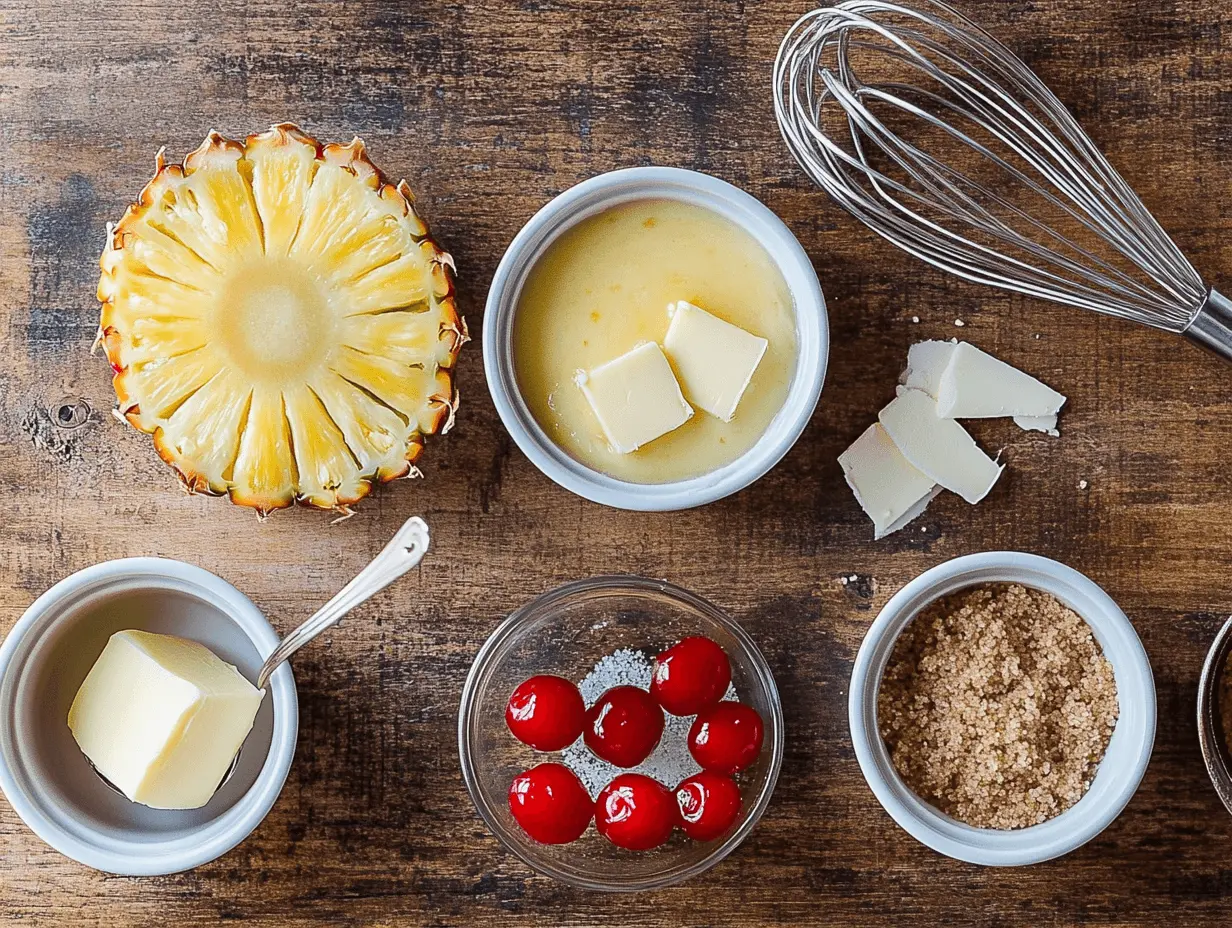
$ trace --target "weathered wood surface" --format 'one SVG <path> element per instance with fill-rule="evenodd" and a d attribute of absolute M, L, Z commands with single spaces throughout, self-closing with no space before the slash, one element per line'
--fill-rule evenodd
<path fill-rule="evenodd" d="M 190 0 L 177 4 L 0 0 L 0 500 L 0 632 L 41 592 L 69 572 L 111 557 L 159 553 L 198 563 L 237 584 L 287 630 L 354 573 L 408 513 L 428 516 L 437 542 L 431 564 L 374 602 L 340 634 L 296 658 L 303 720 L 296 763 L 282 799 L 251 839 L 216 863 L 164 880 L 103 877 L 48 850 L 0 801 L 0 920 L 130 926 L 240 918 L 272 924 L 507 924 L 1214 925 L 1228 922 L 1232 823 L 1205 779 L 1192 711 L 1201 657 L 1232 602 L 1229 368 L 1178 340 L 1115 322 L 976 289 L 916 265 L 853 223 L 797 174 L 774 127 L 767 82 L 778 40 L 805 3 L 652 0 L 343 2 Z M 281 512 L 264 524 L 224 501 L 183 495 L 145 437 L 113 421 L 107 365 L 88 354 L 97 316 L 93 292 L 104 227 L 146 181 L 159 145 L 181 156 L 211 127 L 238 134 L 291 118 L 324 138 L 366 137 L 378 161 L 407 176 L 442 243 L 457 257 L 461 306 L 477 332 L 487 283 L 507 242 L 540 204 L 577 181 L 609 168 L 655 163 L 704 169 L 746 187 L 787 220 L 815 261 L 829 300 L 834 338 L 827 389 L 804 438 L 767 479 L 729 500 L 692 512 L 648 516 L 603 509 L 558 490 L 510 444 L 486 393 L 478 343 L 463 352 L 459 425 L 425 455 L 426 479 L 382 490 L 342 526 L 313 511 Z M 761 643 L 777 673 L 791 736 L 775 804 L 748 843 L 715 871 L 667 892 L 628 898 L 585 895 L 536 877 L 499 847 L 473 812 L 458 773 L 454 718 L 469 660 L 501 617 L 534 595 L 573 577 L 623 570 L 668 578 L 727 606 Z M 893 825 L 863 783 L 847 738 L 845 691 L 853 655 L 875 610 L 912 575 L 955 555 L 1000 547 L 1042 552 L 1090 573 L 1133 617 L 1156 668 L 1161 722 L 1153 761 L 1136 799 L 1103 836 L 1063 860 L 1023 870 L 982 870 L 935 856 Z M 963 4 L 1039 69 L 1203 271 L 1215 278 L 1232 266 L 1226 191 L 1232 187 L 1232 11 L 1220 0 L 984 0 Z M 978 431 L 990 445 L 1007 445 L 1008 476 L 978 509 L 943 495 L 914 529 L 875 545 L 834 460 L 887 399 L 911 340 L 954 335 L 958 316 L 964 337 L 1039 375 L 1070 397 L 1060 441 L 1020 433 L 1005 422 Z M 58 408 L 81 400 L 90 410 L 84 425 L 62 428 Z"/>

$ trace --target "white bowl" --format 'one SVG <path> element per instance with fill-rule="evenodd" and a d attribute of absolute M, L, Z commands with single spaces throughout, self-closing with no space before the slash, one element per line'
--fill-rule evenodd
<path fill-rule="evenodd" d="M 1094 838 L 1116 818 L 1136 791 L 1150 759 L 1155 734 L 1156 706 L 1154 679 L 1145 651 L 1129 619 L 1103 590 L 1079 572 L 1048 558 L 1016 552 L 990 552 L 960 557 L 926 571 L 893 596 L 870 627 L 855 660 L 849 692 L 849 722 L 854 749 L 864 777 L 881 805 L 903 829 L 927 846 L 949 857 L 981 865 L 1014 866 L 1042 862 L 1070 852 Z M 921 610 L 939 598 L 976 584 L 1011 582 L 1053 594 L 1087 622 L 1113 668 L 1119 703 L 1119 717 L 1106 753 L 1086 794 L 1069 810 L 1041 824 L 1018 830 L 980 829 L 958 822 L 917 797 L 897 774 L 878 729 L 876 713 L 877 693 L 896 638 Z"/>
<path fill-rule="evenodd" d="M 592 501 L 623 509 L 653 511 L 684 509 L 709 503 L 739 491 L 769 471 L 795 443 L 813 413 L 823 384 L 829 349 L 828 321 L 822 291 L 810 259 L 786 225 L 756 198 L 721 180 L 695 171 L 661 167 L 644 167 L 609 172 L 580 183 L 550 201 L 517 234 L 499 264 L 487 297 L 483 331 L 484 364 L 489 389 L 501 419 L 518 446 L 542 472 L 564 488 Z M 513 322 L 520 293 L 531 267 L 560 234 L 584 219 L 624 202 L 655 198 L 678 200 L 713 210 L 749 232 L 775 261 L 793 297 L 798 346 L 796 370 L 785 402 L 760 439 L 747 453 L 716 471 L 686 480 L 657 484 L 641 484 L 620 480 L 585 466 L 557 446 L 540 427 L 519 392 L 512 357 Z"/>
<path fill-rule="evenodd" d="M 293 759 L 298 727 L 297 695 L 290 667 L 285 664 L 273 674 L 253 729 L 243 746 L 235 773 L 203 809 L 184 811 L 155 810 L 129 801 L 101 781 L 77 746 L 67 725 L 67 711 L 78 688 L 112 633 L 132 627 L 199 640 L 251 679 L 279 640 L 273 628 L 251 601 L 228 583 L 201 568 L 163 558 L 133 558 L 96 564 L 59 582 L 30 605 L 0 647 L 0 789 L 19 816 L 44 841 L 73 860 L 110 873 L 140 876 L 180 872 L 213 860 L 236 846 L 261 822 L 279 795 Z"/>

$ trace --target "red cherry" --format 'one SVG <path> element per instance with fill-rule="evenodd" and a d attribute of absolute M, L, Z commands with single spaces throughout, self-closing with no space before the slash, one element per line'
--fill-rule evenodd
<path fill-rule="evenodd" d="M 636 766 L 644 761 L 659 743 L 664 727 L 663 711 L 647 692 L 636 687 L 625 685 L 607 690 L 587 713 L 584 737 L 586 745 L 599 757 L 617 766 L 627 768 Z"/>
<path fill-rule="evenodd" d="M 760 716 L 754 709 L 736 702 L 722 702 L 698 714 L 690 729 L 688 739 L 689 749 L 694 758 L 704 769 L 729 774 L 745 769 L 757 759 L 762 747 L 764 726 Z"/>
<path fill-rule="evenodd" d="M 682 781 L 677 788 L 675 794 L 681 818 L 681 828 L 690 838 L 700 841 L 713 841 L 725 833 L 736 820 L 741 810 L 742 799 L 739 787 L 730 777 L 710 771 L 703 771 Z"/>
<path fill-rule="evenodd" d="M 525 832 L 535 841 L 545 844 L 565 844 L 577 839 L 586 829 L 594 813 L 594 806 L 587 792 L 575 774 L 561 763 L 542 763 L 514 778 L 509 789 L 509 802 L 511 814 Z"/>
<path fill-rule="evenodd" d="M 692 715 L 720 701 L 726 692 L 731 680 L 730 662 L 720 646 L 708 638 L 696 636 L 686 638 L 659 655 L 654 664 L 650 693 L 666 711 L 678 716 Z"/>
<path fill-rule="evenodd" d="M 670 837 L 678 818 L 678 809 L 671 793 L 663 786 L 652 778 L 637 773 L 625 773 L 617 776 L 600 794 L 595 804 L 596 829 L 616 846 L 631 850 L 649 850 L 664 844 Z"/>
<path fill-rule="evenodd" d="M 539 675 L 529 678 L 516 688 L 508 701 L 505 716 L 510 731 L 518 740 L 540 751 L 558 751 L 572 744 L 582 732 L 585 721 L 585 705 L 578 689 L 572 682 L 555 675 Z"/>

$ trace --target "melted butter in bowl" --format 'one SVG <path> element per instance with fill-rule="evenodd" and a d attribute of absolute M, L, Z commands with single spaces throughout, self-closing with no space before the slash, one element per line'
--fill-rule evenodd
<path fill-rule="evenodd" d="M 738 459 L 755 446 L 786 401 L 797 365 L 797 325 L 791 292 L 777 264 L 752 234 L 711 209 L 676 199 L 650 198 L 617 204 L 572 226 L 552 242 L 530 269 L 519 296 L 512 329 L 512 357 L 518 389 L 535 420 L 553 442 L 581 464 L 619 480 L 643 484 L 669 483 L 709 474 Z M 668 304 L 687 301 L 769 342 L 730 422 L 697 410 L 683 425 L 627 454 L 613 449 L 576 379 L 578 370 L 589 370 L 619 357 L 641 343 L 662 343 L 669 325 Z"/>

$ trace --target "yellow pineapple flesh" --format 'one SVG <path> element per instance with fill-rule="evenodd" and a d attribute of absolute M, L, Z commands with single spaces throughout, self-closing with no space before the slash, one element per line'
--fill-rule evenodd
<path fill-rule="evenodd" d="M 342 512 L 369 492 L 373 483 L 412 474 L 426 435 L 448 430 L 458 403 L 452 370 L 467 333 L 453 300 L 452 259 L 431 240 L 406 184 L 391 185 L 368 158 L 360 139 L 348 145 L 325 145 L 285 123 L 238 142 L 213 133 L 180 165 L 166 163 L 160 151 L 155 176 L 109 233 L 98 292 L 102 307 L 100 338 L 113 367 L 119 414 L 134 426 L 153 435 L 156 447 L 191 491 L 221 494 L 263 513 L 298 502 Z"/>

